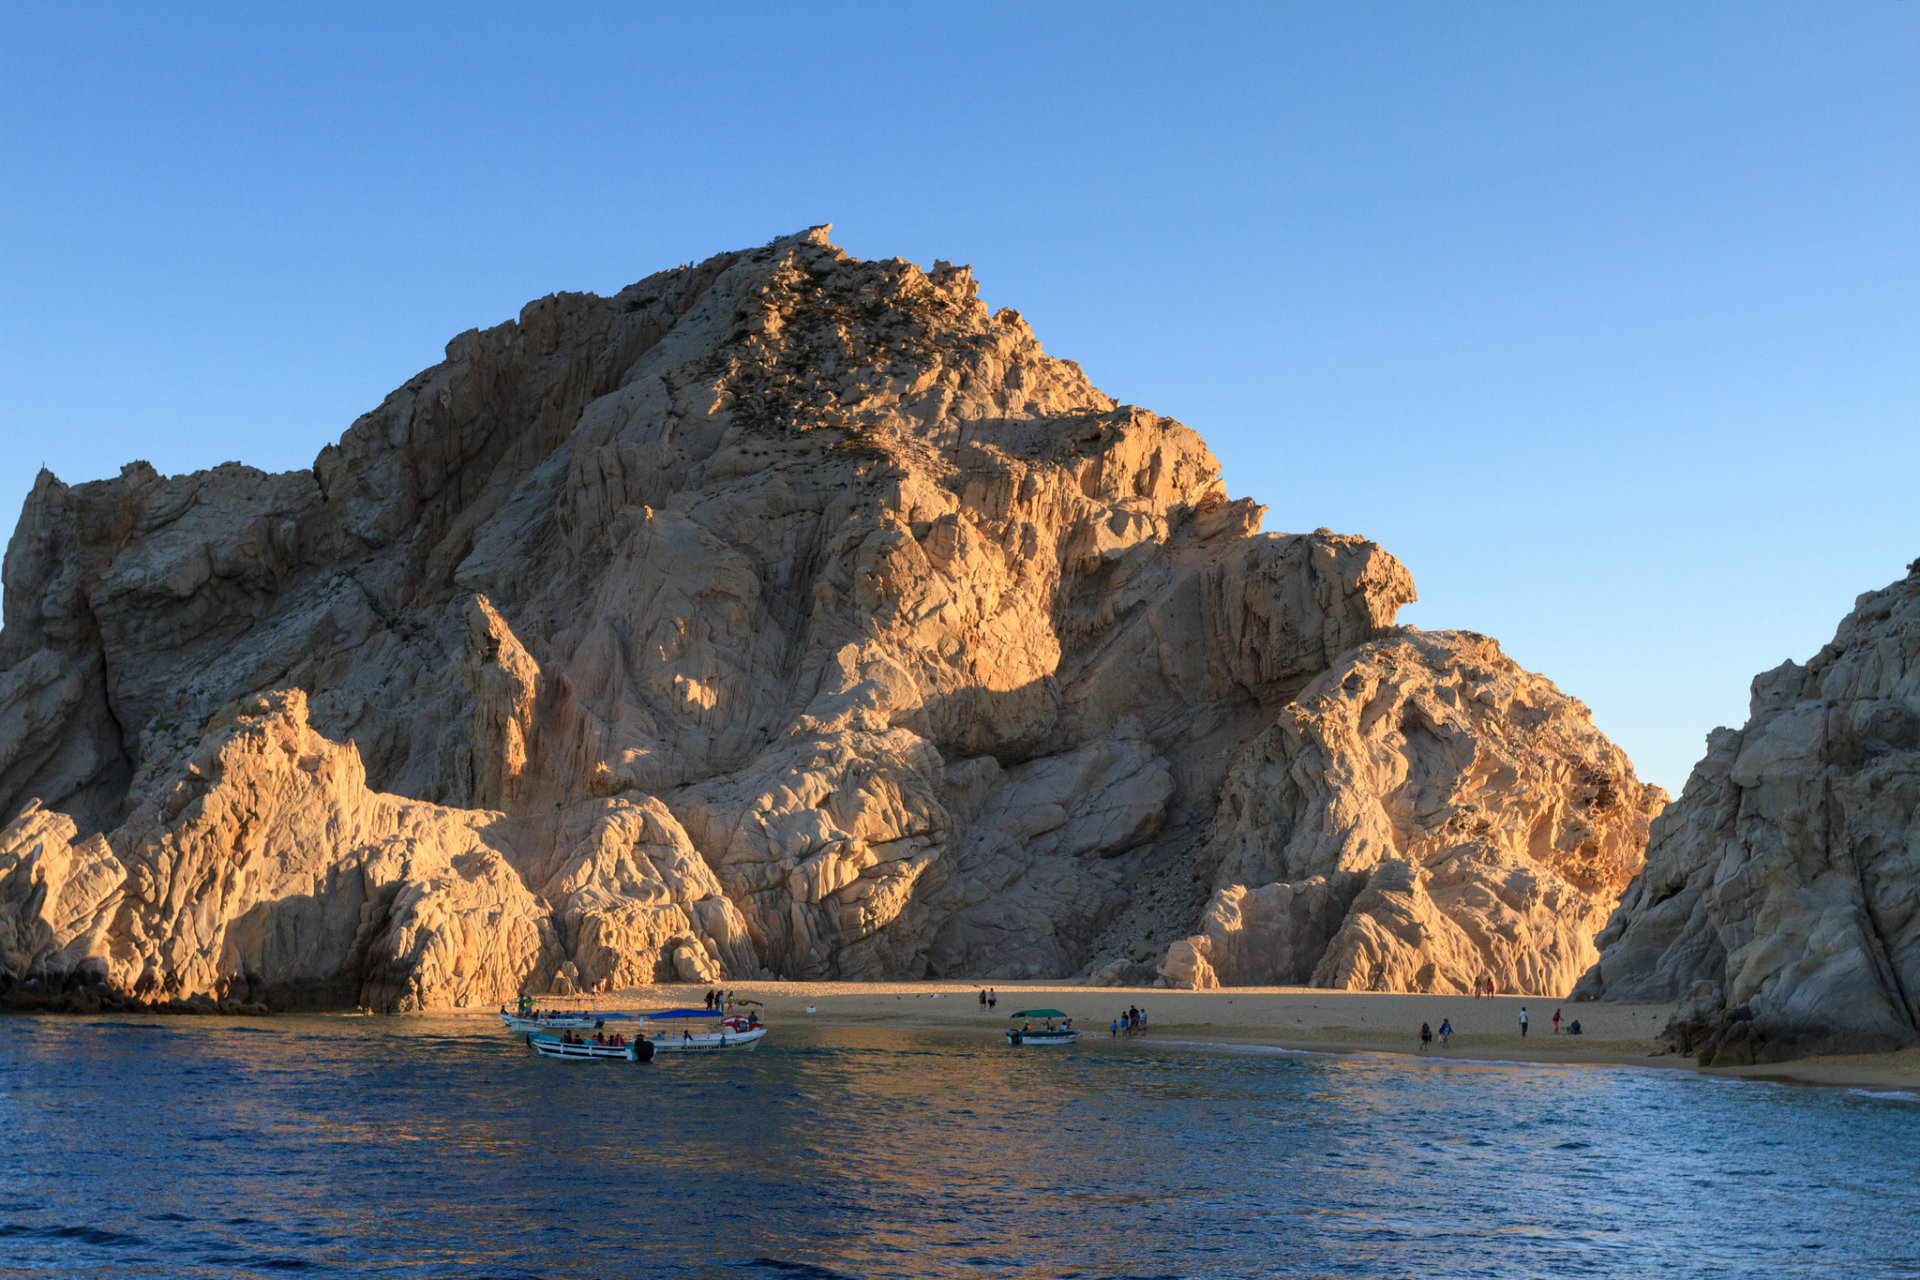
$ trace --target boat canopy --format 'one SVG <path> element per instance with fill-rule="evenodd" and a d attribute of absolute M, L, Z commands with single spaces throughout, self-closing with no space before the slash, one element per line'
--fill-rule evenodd
<path fill-rule="evenodd" d="M 1051 1018 L 1064 1018 L 1069 1016 L 1062 1011 L 1055 1009 L 1032 1009 L 1012 1013 L 1009 1017 L 1015 1019 L 1028 1017 Z"/>

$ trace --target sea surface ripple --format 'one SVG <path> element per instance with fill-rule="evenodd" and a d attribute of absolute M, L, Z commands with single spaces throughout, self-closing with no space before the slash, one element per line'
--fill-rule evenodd
<path fill-rule="evenodd" d="M 1083 1277 L 1920 1276 L 1920 1105 L 1907 1097 L 1700 1078 L 1688 1072 L 1221 1051 L 1097 1038 L 1067 1049 L 1010 1050 L 985 1027 L 978 1033 L 778 1026 L 758 1053 L 633 1063 L 548 1063 L 479 1018 L 0 1019 L 0 1275 L 265 1276 Z"/>

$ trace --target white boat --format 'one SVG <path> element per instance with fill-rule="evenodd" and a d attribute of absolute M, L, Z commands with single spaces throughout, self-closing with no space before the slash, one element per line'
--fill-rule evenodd
<path fill-rule="evenodd" d="M 638 1013 L 608 1013 L 593 1015 L 600 1021 L 591 1027 L 538 1027 L 527 1034 L 528 1044 L 544 1057 L 581 1059 L 598 1058 L 623 1058 L 629 1061 L 647 1061 L 658 1053 L 695 1053 L 752 1050 L 766 1036 L 767 1028 L 756 1016 L 713 1009 L 671 1009 Z M 598 1039 L 576 1034 L 589 1029 L 596 1031 Z M 627 1042 L 621 1045 L 605 1043 L 616 1036 Z"/>
<path fill-rule="evenodd" d="M 1015 1047 L 1071 1044 L 1080 1036 L 1080 1030 L 1071 1027 L 1071 1020 L 1064 1012 L 1054 1009 L 1020 1010 L 1010 1015 L 1012 1019 L 1048 1019 L 1046 1027 L 1035 1027 L 1030 1024 L 1019 1027 L 1010 1027 L 1005 1034 L 1010 1045 Z M 1053 1025 L 1056 1020 L 1066 1024 L 1058 1027 Z"/>
<path fill-rule="evenodd" d="M 645 1037 L 657 1052 L 692 1052 L 751 1051 L 766 1036 L 767 1028 L 756 1016 L 729 1014 L 720 1010 L 677 1009 L 640 1014 L 636 1035 Z"/>
<path fill-rule="evenodd" d="M 587 1039 L 574 1039 L 565 1034 L 557 1035 L 545 1031 L 528 1034 L 528 1045 L 541 1057 L 577 1060 L 606 1059 L 640 1062 L 649 1061 L 655 1056 L 652 1041 L 637 1039 L 616 1045 Z"/>
<path fill-rule="evenodd" d="M 608 1014 L 598 1012 L 552 1011 L 546 1012 L 510 1013 L 503 1009 L 498 1014 L 505 1027 L 517 1033 L 527 1033 L 551 1030 L 601 1030 L 609 1018 L 630 1021 L 630 1015 Z"/>

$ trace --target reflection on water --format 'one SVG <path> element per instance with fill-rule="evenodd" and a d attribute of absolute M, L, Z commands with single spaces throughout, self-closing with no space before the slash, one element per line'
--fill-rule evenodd
<path fill-rule="evenodd" d="M 1920 1274 L 1920 1106 L 1905 1098 L 1700 1079 L 1684 1073 L 1239 1052 L 1088 1040 L 1068 1050 L 1010 1050 L 996 1035 L 779 1027 L 756 1054 L 635 1064 L 548 1062 L 479 1020 L 285 1018 L 267 1022 L 0 1019 L 0 1272 L 227 1276 L 315 1270 L 355 1275 L 618 1276 L 1550 1276 Z"/>

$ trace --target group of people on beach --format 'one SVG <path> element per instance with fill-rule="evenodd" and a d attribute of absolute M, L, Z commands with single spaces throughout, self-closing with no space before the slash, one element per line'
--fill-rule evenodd
<path fill-rule="evenodd" d="M 1419 1034 L 1421 1052 L 1427 1052 L 1437 1035 L 1442 1048 L 1449 1048 L 1451 1039 L 1454 1032 L 1448 1019 L 1443 1018 L 1437 1034 L 1428 1022 L 1423 1022 Z M 1518 1024 L 1521 1036 L 1525 1038 L 1528 1033 L 1530 1022 L 1528 1010 L 1523 1005 L 1518 1012 Z M 1562 1033 L 1562 1012 L 1557 1007 L 1552 1016 L 1552 1031 L 1556 1036 Z M 1582 1035 L 1581 1025 L 1577 1017 L 1566 1026 L 1565 1034 Z"/>
<path fill-rule="evenodd" d="M 981 1005 L 991 1011 L 997 1004 L 997 994 L 993 988 L 986 988 L 979 991 L 978 998 Z"/>
<path fill-rule="evenodd" d="M 721 1010 L 725 1008 L 728 1001 L 737 997 L 737 992 L 733 992 L 716 989 L 711 989 L 704 996 L 705 1007 L 709 1010 Z"/>
<path fill-rule="evenodd" d="M 1133 1036 L 1143 1034 L 1146 1029 L 1146 1013 L 1137 1007 L 1130 1006 L 1127 1010 L 1114 1019 L 1110 1025 L 1110 1035 L 1115 1038 L 1122 1036 Z"/>
<path fill-rule="evenodd" d="M 1521 1034 L 1523 1038 L 1527 1036 L 1529 1025 L 1529 1015 L 1524 1005 L 1520 1010 L 1518 1017 Z M 1551 1019 L 1552 1033 L 1556 1035 L 1562 1034 L 1562 1011 L 1556 1007 Z M 1565 1034 L 1576 1035 L 1583 1034 L 1579 1019 L 1572 1019 L 1565 1029 Z"/>

